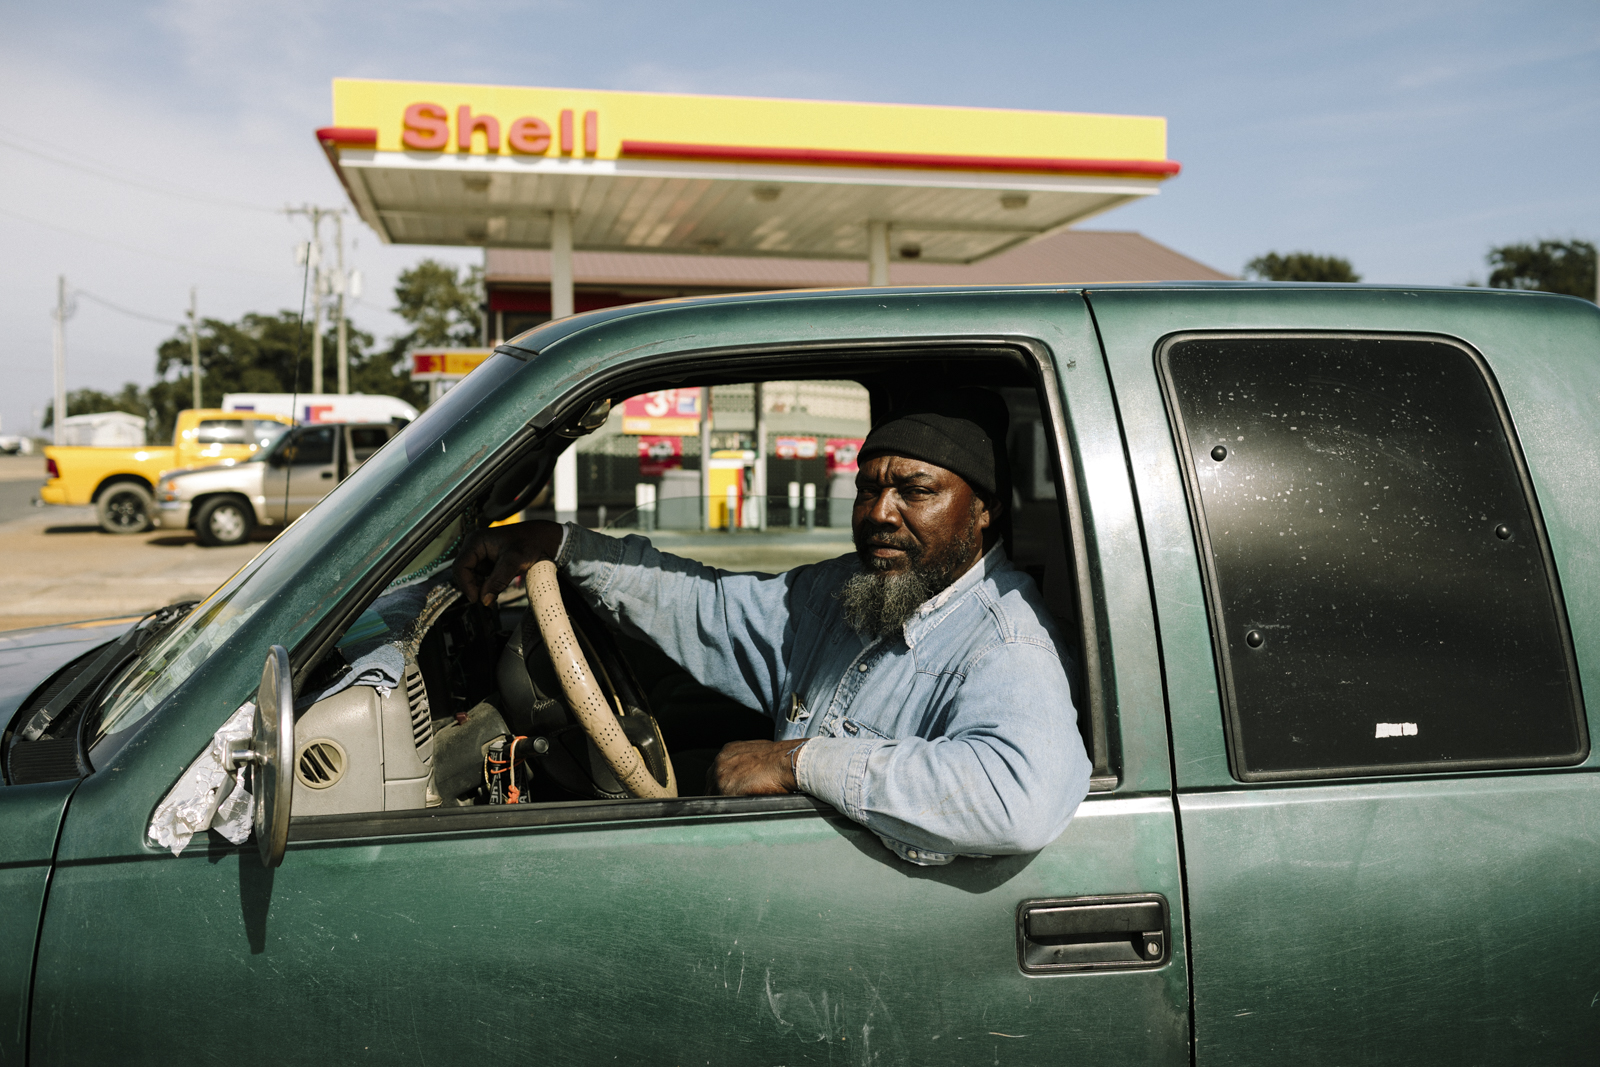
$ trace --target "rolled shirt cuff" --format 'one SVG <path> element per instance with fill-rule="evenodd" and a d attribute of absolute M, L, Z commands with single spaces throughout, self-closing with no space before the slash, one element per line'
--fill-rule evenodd
<path fill-rule="evenodd" d="M 795 761 L 795 777 L 800 790 L 828 803 L 856 822 L 862 821 L 860 805 L 852 802 L 852 793 L 859 800 L 859 784 L 864 777 L 868 750 L 879 742 L 820 737 L 811 737 L 802 745 Z M 851 789 L 852 777 L 857 788 Z"/>
<path fill-rule="evenodd" d="M 795 762 L 796 781 L 800 790 L 831 805 L 849 818 L 872 829 L 884 844 L 905 861 L 921 866 L 942 865 L 951 862 L 957 854 L 934 851 L 891 838 L 878 831 L 866 811 L 865 784 L 868 761 L 878 749 L 891 741 L 812 737 L 801 746 Z"/>
<path fill-rule="evenodd" d="M 553 562 L 563 572 L 598 598 L 602 596 L 605 588 L 614 577 L 623 557 L 624 545 L 622 540 L 589 530 L 574 522 L 564 523 L 562 538 Z"/>

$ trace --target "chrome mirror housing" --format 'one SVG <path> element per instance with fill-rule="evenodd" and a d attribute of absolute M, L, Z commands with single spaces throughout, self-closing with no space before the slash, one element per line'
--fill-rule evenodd
<path fill-rule="evenodd" d="M 294 708 L 291 670 L 287 651 L 283 646 L 273 645 L 268 652 L 256 700 L 252 732 L 246 750 L 244 741 L 237 742 L 229 755 L 229 766 L 248 764 L 251 768 L 251 789 L 255 803 L 253 829 L 263 866 L 273 868 L 281 864 L 286 846 L 293 789 L 292 769 L 294 750 Z"/>

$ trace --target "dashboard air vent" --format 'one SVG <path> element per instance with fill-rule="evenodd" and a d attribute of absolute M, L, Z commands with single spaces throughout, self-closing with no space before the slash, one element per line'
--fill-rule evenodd
<path fill-rule="evenodd" d="M 407 661 L 404 680 L 414 744 L 419 756 L 427 766 L 431 762 L 433 751 L 431 743 L 432 734 L 431 711 L 425 684 L 420 670 L 414 661 Z"/>
<path fill-rule="evenodd" d="M 347 756 L 344 749 L 337 742 L 330 739 L 317 739 L 307 743 L 301 750 L 296 762 L 296 777 L 301 784 L 313 789 L 326 789 L 336 784 L 343 778 L 347 765 Z"/>

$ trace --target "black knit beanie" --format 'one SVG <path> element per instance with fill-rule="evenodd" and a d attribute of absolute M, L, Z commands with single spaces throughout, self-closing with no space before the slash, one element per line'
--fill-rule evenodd
<path fill-rule="evenodd" d="M 954 390 L 936 397 L 925 396 L 899 410 L 870 432 L 858 456 L 861 462 L 882 455 L 899 455 L 932 463 L 956 473 L 981 494 L 991 499 L 1009 495 L 1010 479 L 1005 447 L 1008 416 L 1003 400 L 993 394 L 976 390 Z"/>

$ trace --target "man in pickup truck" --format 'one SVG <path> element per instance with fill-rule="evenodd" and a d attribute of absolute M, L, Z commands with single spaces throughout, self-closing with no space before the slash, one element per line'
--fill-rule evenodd
<path fill-rule="evenodd" d="M 975 391 L 916 406 L 873 429 L 862 446 L 852 524 L 856 553 L 777 575 L 731 574 L 658 551 L 643 537 L 611 538 L 570 523 L 532 522 L 480 531 L 464 545 L 454 572 L 467 596 L 487 603 L 539 560 L 552 559 L 598 612 L 625 633 L 646 639 L 706 686 L 774 719 L 776 740 L 728 743 L 711 766 L 711 785 L 724 796 L 806 792 L 872 830 L 901 858 L 920 865 L 1038 850 L 1061 834 L 1088 788 L 1090 772 L 1053 626 L 1033 579 L 1009 563 L 996 522 L 1011 492 L 1004 450 L 1006 412 Z"/>

